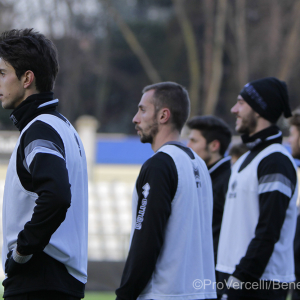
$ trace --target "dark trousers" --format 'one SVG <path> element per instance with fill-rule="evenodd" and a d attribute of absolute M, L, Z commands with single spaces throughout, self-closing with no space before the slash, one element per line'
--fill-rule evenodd
<path fill-rule="evenodd" d="M 273 300 L 286 300 L 287 295 L 288 291 L 286 290 L 282 290 L 274 292 L 272 296 L 269 295 L 265 297 L 264 298 L 263 293 L 257 292 L 256 295 L 252 294 L 251 296 L 246 294 L 242 295 L 239 293 L 237 293 L 231 289 L 227 292 L 227 296 L 226 300 L 268 300 L 272 299 Z"/>
<path fill-rule="evenodd" d="M 300 290 L 298 289 L 294 289 L 296 290 L 293 290 L 292 294 L 292 298 L 290 299 L 295 300 L 300 300 Z M 296 283 L 299 284 L 299 282 Z"/>
<path fill-rule="evenodd" d="M 6 300 L 80 300 L 81 298 L 74 297 L 61 292 L 55 291 L 33 291 L 35 292 L 30 292 L 22 294 L 11 296 L 4 298 Z"/>

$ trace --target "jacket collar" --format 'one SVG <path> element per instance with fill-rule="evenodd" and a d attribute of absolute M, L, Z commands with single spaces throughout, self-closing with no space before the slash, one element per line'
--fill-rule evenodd
<path fill-rule="evenodd" d="M 241 136 L 243 143 L 247 146 L 249 150 L 252 150 L 257 148 L 264 144 L 282 143 L 282 133 L 276 125 L 273 125 L 251 136 L 247 135 L 246 134 Z"/>
<path fill-rule="evenodd" d="M 25 99 L 18 107 L 14 109 L 10 116 L 10 118 L 13 122 L 16 127 L 21 131 L 22 131 L 25 126 L 32 120 L 39 115 L 43 113 L 48 113 L 52 111 L 55 111 L 58 104 L 58 99 L 53 99 L 53 92 L 43 92 L 45 93 L 34 94 Z"/>
<path fill-rule="evenodd" d="M 210 174 L 228 162 L 229 162 L 230 165 L 231 156 L 227 156 L 225 157 L 224 157 L 219 160 L 212 165 L 208 167 L 208 170 Z"/>
<path fill-rule="evenodd" d="M 211 177 L 215 177 L 214 176 L 219 174 L 220 173 L 224 171 L 222 170 L 226 170 L 230 168 L 231 168 L 231 156 L 227 156 L 222 158 L 212 165 L 208 167 L 208 170 Z"/>

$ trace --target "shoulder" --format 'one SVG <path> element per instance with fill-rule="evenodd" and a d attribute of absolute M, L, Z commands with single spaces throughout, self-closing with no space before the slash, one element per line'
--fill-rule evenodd
<path fill-rule="evenodd" d="M 178 173 L 174 162 L 172 158 L 167 154 L 162 152 L 158 152 L 145 162 L 142 167 L 136 183 L 136 188 L 139 194 L 144 186 L 147 182 L 153 190 L 154 189 L 158 199 L 163 195 L 166 197 L 171 197 L 172 200 L 177 190 L 178 182 Z"/>
<path fill-rule="evenodd" d="M 145 181 L 149 181 L 161 182 L 166 180 L 169 181 L 176 181 L 177 183 L 178 178 L 178 174 L 176 166 L 172 158 L 167 154 L 162 152 L 158 152 L 145 162 L 141 169 L 138 181 L 144 182 Z"/>
<path fill-rule="evenodd" d="M 258 177 L 261 177 L 265 175 L 272 174 L 281 174 L 293 181 L 295 184 L 297 177 L 296 171 L 292 162 L 288 156 L 281 152 L 275 152 L 270 154 L 261 160 L 258 167 Z"/>
<path fill-rule="evenodd" d="M 155 170 L 167 170 L 176 168 L 173 158 L 168 154 L 163 152 L 158 152 L 155 154 L 144 163 L 141 171 L 146 171 Z"/>
<path fill-rule="evenodd" d="M 59 133 L 50 125 L 40 120 L 37 120 L 31 124 L 23 134 L 21 138 L 20 143 L 21 147 L 26 147 L 31 143 L 35 141 L 48 141 L 53 143 L 57 145 L 61 148 L 63 149 L 64 145 L 61 137 Z"/>
<path fill-rule="evenodd" d="M 45 133 L 49 133 L 49 132 L 58 134 L 54 127 L 45 122 L 44 122 L 41 120 L 37 120 L 33 122 L 24 133 L 24 134 L 29 135 L 27 134 L 41 135 Z"/>

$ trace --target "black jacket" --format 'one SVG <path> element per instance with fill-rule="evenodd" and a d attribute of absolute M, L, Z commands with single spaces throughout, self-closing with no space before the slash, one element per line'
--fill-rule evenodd
<path fill-rule="evenodd" d="M 65 161 L 56 155 L 50 155 L 43 153 L 37 153 L 31 163 L 27 165 L 25 157 L 26 152 L 30 146 L 41 141 L 48 143 L 60 153 L 62 157 L 66 156 L 64 144 L 59 134 L 49 125 L 40 121 L 34 121 L 22 136 L 16 155 L 17 164 L 16 169 L 18 177 L 25 191 L 34 193 L 38 195 L 32 216 L 30 221 L 23 225 L 25 227 L 19 233 L 17 241 L 17 251 L 23 255 L 34 254 L 30 260 L 23 264 L 16 263 L 17 271 L 6 270 L 8 277 L 3 281 L 4 291 L 4 298 L 17 294 L 40 290 L 56 290 L 77 297 L 84 297 L 84 284 L 69 274 L 64 264 L 47 255 L 43 250 L 48 243 L 52 235 L 65 219 L 67 211 L 71 204 L 71 187 Z M 64 117 L 57 112 L 58 101 L 53 100 L 53 92 L 31 95 L 18 106 L 11 114 L 11 119 L 21 133 L 28 123 L 41 114 L 52 114 L 68 123 Z"/>
<path fill-rule="evenodd" d="M 221 226 L 224 207 L 228 185 L 229 180 L 231 173 L 231 166 L 230 157 L 225 157 L 215 163 L 211 167 L 210 165 L 208 170 L 210 174 L 212 182 L 213 192 L 213 220 L 212 224 L 213 230 L 213 238 L 214 252 L 215 264 L 217 260 L 217 253 Z"/>

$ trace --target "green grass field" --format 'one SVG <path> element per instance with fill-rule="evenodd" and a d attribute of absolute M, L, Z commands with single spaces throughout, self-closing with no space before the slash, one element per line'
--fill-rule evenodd
<path fill-rule="evenodd" d="M 116 297 L 114 293 L 112 292 L 87 292 L 86 291 L 84 300 L 114 300 Z M 3 299 L 2 297 L 1 299 Z"/>
<path fill-rule="evenodd" d="M 84 300 L 114 300 L 116 297 L 117 296 L 113 293 L 115 292 L 87 292 L 86 291 Z"/>
<path fill-rule="evenodd" d="M 84 300 L 114 300 L 116 296 L 115 295 L 113 292 L 86 292 L 86 294 Z M 288 295 L 287 300 L 291 300 L 290 295 L 289 297 Z"/>
<path fill-rule="evenodd" d="M 86 292 L 86 294 L 84 300 L 114 300 L 116 296 L 115 295 L 113 292 Z M 291 300 L 291 297 L 289 296 L 288 295 L 287 300 Z"/>
<path fill-rule="evenodd" d="M 113 292 L 87 292 L 86 291 L 84 300 L 114 300 L 116 296 L 115 295 Z M 288 300 L 292 299 L 288 296 L 287 299 Z"/>

